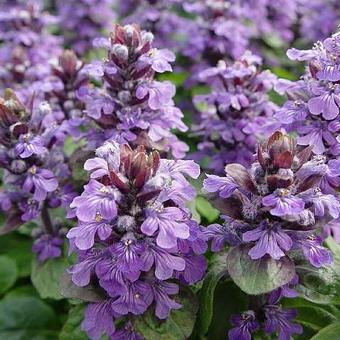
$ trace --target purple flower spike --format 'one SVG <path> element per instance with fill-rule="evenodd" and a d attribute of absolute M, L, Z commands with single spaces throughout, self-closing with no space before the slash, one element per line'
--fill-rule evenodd
<path fill-rule="evenodd" d="M 195 193 L 186 177 L 197 178 L 200 172 L 198 165 L 190 160 L 171 160 L 161 159 L 157 151 L 148 153 L 143 145 L 133 149 L 127 144 L 121 145 L 114 141 L 108 141 L 96 150 L 96 157 L 86 161 L 84 167 L 91 174 L 89 183 L 84 186 L 84 192 L 72 201 L 73 214 L 78 220 L 78 225 L 70 230 L 67 235 L 70 241 L 70 250 L 75 250 L 78 254 L 78 262 L 69 269 L 73 284 L 95 290 L 102 296 L 103 302 L 90 306 L 83 327 L 90 337 L 97 338 L 104 332 L 113 338 L 122 338 L 140 339 L 134 330 L 131 315 L 141 316 L 149 309 L 160 319 L 166 319 L 172 310 L 182 308 L 176 301 L 176 296 L 179 292 L 179 284 L 192 284 L 202 279 L 207 267 L 207 262 L 203 255 L 207 248 L 205 235 L 201 227 L 190 217 L 192 213 L 185 207 L 188 200 L 194 199 Z M 122 326 L 113 333 L 114 329 L 110 325 L 115 321 Z M 103 320 L 96 321 L 101 312 Z M 98 309 L 98 314 L 91 317 Z"/>
<path fill-rule="evenodd" d="M 180 109 L 176 107 L 173 100 L 176 90 L 175 86 L 170 81 L 155 81 L 155 74 L 173 71 L 170 64 L 175 60 L 175 56 L 171 51 L 163 49 L 159 50 L 153 46 L 153 34 L 143 31 L 136 25 L 115 25 L 108 40 L 96 40 L 96 46 L 107 49 L 107 58 L 102 62 L 95 62 L 84 67 L 86 73 L 102 83 L 102 88 L 89 86 L 81 91 L 81 99 L 86 107 L 86 114 L 91 121 L 91 129 L 86 133 L 90 148 L 95 149 L 108 140 L 114 140 L 120 143 L 128 143 L 132 146 L 143 145 L 150 149 L 155 149 L 165 153 L 171 152 L 176 158 L 183 158 L 188 149 L 187 145 L 176 137 L 171 129 L 177 129 L 184 132 L 188 129 L 182 121 L 183 115 Z M 100 173 L 96 172 L 93 177 Z"/>
<path fill-rule="evenodd" d="M 306 62 L 306 71 L 301 80 L 294 83 L 291 82 L 284 90 L 289 98 L 295 101 L 290 100 L 277 112 L 278 125 L 283 127 L 289 132 L 296 132 L 298 135 L 297 142 L 301 145 L 312 145 L 314 153 L 327 155 L 330 160 L 338 158 L 339 141 L 337 137 L 339 133 L 340 111 L 340 88 L 338 82 L 340 75 L 340 45 L 339 32 L 336 32 L 330 37 L 323 41 L 317 42 L 313 49 L 304 51 L 293 49 L 288 51 L 288 54 L 291 58 Z M 320 3 L 314 8 L 318 9 L 315 13 L 319 18 L 319 12 L 323 6 L 321 1 L 315 0 Z M 283 119 L 286 115 L 289 119 Z"/>

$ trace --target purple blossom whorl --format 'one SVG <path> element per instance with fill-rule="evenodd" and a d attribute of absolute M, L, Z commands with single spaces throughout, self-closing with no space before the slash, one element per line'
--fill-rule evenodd
<path fill-rule="evenodd" d="M 245 245 L 249 246 L 248 256 L 253 260 L 257 260 L 267 255 L 276 260 L 289 256 L 291 249 L 300 250 L 313 266 L 318 267 L 331 262 L 331 253 L 321 246 L 321 240 L 318 229 L 328 222 L 339 217 L 340 211 L 340 205 L 334 195 L 322 193 L 320 189 L 321 179 L 319 175 L 313 171 L 315 166 L 314 159 L 310 160 L 312 146 L 298 152 L 295 139 L 280 132 L 275 132 L 265 144 L 259 146 L 257 154 L 257 161 L 248 169 L 239 164 L 228 164 L 225 168 L 226 176 L 222 177 L 211 175 L 204 181 L 204 188 L 211 196 L 211 200 L 221 211 L 225 216 L 225 227 L 220 230 L 216 224 L 208 227 L 208 237 L 213 240 L 214 250 L 219 251 L 225 242 L 234 245 Z"/>
<path fill-rule="evenodd" d="M 290 59 L 306 62 L 306 70 L 300 81 L 294 82 L 283 80 L 278 85 L 278 90 L 287 93 L 288 100 L 280 110 L 274 116 L 282 127 L 291 132 L 298 133 L 297 141 L 298 145 L 313 145 L 312 151 L 316 154 L 313 161 L 314 166 L 306 172 L 302 171 L 304 178 L 312 172 L 321 178 L 320 185 L 321 191 L 326 194 L 332 194 L 339 197 L 340 177 L 340 86 L 340 33 L 338 32 L 321 42 L 317 42 L 311 50 L 303 50 L 291 49 L 286 53 Z M 339 242 L 336 226 L 340 221 L 330 224 L 328 229 Z"/>
<path fill-rule="evenodd" d="M 320 231 L 329 221 L 337 219 L 340 215 L 340 205 L 335 195 L 322 193 L 320 189 L 322 178 L 315 169 L 315 157 L 310 160 L 313 145 L 299 151 L 293 137 L 277 131 L 263 144 L 258 145 L 257 160 L 247 169 L 239 164 L 226 164 L 224 177 L 208 175 L 204 182 L 204 186 L 213 204 L 220 210 L 225 221 L 223 225 L 215 224 L 208 226 L 205 233 L 212 242 L 211 247 L 212 251 L 221 251 L 227 243 L 233 247 L 228 256 L 234 251 L 239 258 L 243 253 L 249 262 L 257 261 L 257 266 L 261 267 L 261 261 L 272 261 L 283 265 L 289 261 L 291 268 L 278 287 L 267 295 L 261 295 L 259 299 L 260 304 L 255 309 L 233 317 L 231 321 L 234 327 L 228 332 L 231 340 L 251 338 L 251 333 L 259 329 L 259 322 L 263 321 L 262 327 L 266 333 L 277 333 L 280 339 L 289 339 L 293 333 L 302 334 L 302 326 L 290 322 L 296 315 L 296 310 L 282 309 L 278 303 L 282 297 L 296 297 L 297 293 L 290 287 L 298 284 L 298 277 L 295 271 L 294 259 L 297 253 L 301 254 L 311 265 L 317 268 L 332 263 L 332 256 L 329 250 L 321 245 L 323 240 Z M 228 270 L 234 280 L 233 269 L 227 264 Z M 263 304 L 263 297 L 269 300 Z M 230 262 L 237 267 L 238 263 Z"/>
<path fill-rule="evenodd" d="M 0 42 L 2 43 L 0 49 L 0 84 L 2 88 L 8 87 L 18 90 L 19 88 L 23 91 L 22 95 L 25 97 L 28 90 L 33 82 L 44 78 L 50 71 L 50 67 L 49 62 L 61 53 L 61 39 L 49 33 L 47 28 L 51 24 L 55 22 L 55 18 L 48 14 L 42 12 L 41 2 L 32 0 L 23 2 L 10 1 L 10 5 L 2 7 L 0 13 Z"/>
<path fill-rule="evenodd" d="M 18 99 L 12 90 L 6 90 L 4 98 L 0 100 L 0 165 L 3 170 L 2 187 L 0 193 L 0 206 L 2 211 L 6 212 L 7 219 L 2 228 L 1 235 L 19 228 L 24 222 L 41 220 L 39 227 L 34 229 L 32 235 L 36 240 L 33 247 L 33 251 L 38 254 L 38 260 L 43 261 L 49 258 L 61 256 L 61 249 L 63 242 L 64 232 L 58 221 L 51 221 L 48 210 L 60 207 L 67 209 L 74 196 L 70 179 L 70 171 L 62 146 L 55 137 L 58 133 L 59 125 L 50 124 L 52 113 L 50 106 L 45 102 L 37 104 L 33 101 L 32 106 L 32 111 L 28 110 Z"/>
<path fill-rule="evenodd" d="M 340 142 L 339 138 L 340 124 L 340 87 L 339 83 L 340 77 L 340 34 L 336 33 L 322 42 L 317 42 L 312 50 L 302 50 L 292 49 L 288 50 L 287 54 L 290 59 L 307 62 L 306 72 L 298 82 L 291 82 L 283 80 L 277 85 L 277 90 L 281 92 L 286 93 L 289 99 L 275 116 L 281 123 L 284 127 L 290 131 L 296 131 L 299 135 L 297 142 L 300 145 L 313 145 L 313 152 L 320 155 L 323 154 L 333 159 L 340 156 Z"/>
<path fill-rule="evenodd" d="M 196 156 L 202 158 L 206 156 L 210 157 L 209 168 L 216 173 L 221 173 L 225 164 L 234 162 L 238 162 L 244 165 L 249 165 L 253 159 L 257 140 L 266 133 L 265 128 L 268 119 L 276 109 L 276 105 L 268 99 L 268 93 L 276 82 L 276 77 L 269 71 L 260 71 L 261 59 L 248 51 L 238 60 L 230 65 L 220 60 L 216 67 L 208 68 L 200 73 L 199 78 L 202 82 L 210 87 L 210 93 L 193 97 L 199 113 L 198 122 L 193 127 L 194 134 L 201 139 Z"/>
<path fill-rule="evenodd" d="M 128 144 L 120 145 L 113 141 L 106 141 L 96 152 L 96 157 L 85 162 L 84 168 L 90 172 L 90 181 L 84 188 L 84 192 L 73 200 L 71 205 L 78 220 L 78 226 L 70 230 L 67 235 L 70 240 L 71 250 L 76 250 L 79 256 L 79 262 L 70 269 L 73 283 L 78 286 L 99 285 L 105 293 L 103 300 L 88 306 L 82 327 L 92 339 L 99 339 L 103 332 L 114 338 L 123 329 L 115 330 L 114 320 L 129 315 L 139 315 L 144 313 L 151 304 L 155 304 L 155 313 L 158 318 L 165 319 L 171 310 L 182 307 L 170 296 L 178 294 L 179 288 L 175 282 L 190 284 L 201 279 L 206 269 L 206 262 L 203 254 L 206 249 L 206 241 L 200 226 L 192 219 L 189 211 L 185 206 L 186 202 L 194 198 L 195 192 L 183 175 L 195 178 L 199 177 L 199 166 L 191 160 L 170 160 L 160 159 L 158 152 L 147 153 L 144 147 L 140 146 L 133 150 Z M 92 320 L 101 320 L 95 324 Z"/>
<path fill-rule="evenodd" d="M 83 96 L 86 107 L 86 113 L 95 122 L 95 126 L 89 133 L 90 147 L 96 147 L 102 144 L 105 140 L 113 139 L 121 143 L 129 143 L 133 145 L 144 145 L 150 149 L 155 149 L 166 153 L 171 152 L 175 158 L 182 158 L 188 150 L 188 146 L 179 140 L 170 130 L 175 129 L 186 131 L 188 127 L 182 122 L 183 114 L 174 104 L 173 99 L 176 89 L 174 85 L 168 81 L 161 82 L 154 79 L 155 72 L 162 73 L 172 70 L 170 63 L 174 61 L 175 57 L 173 53 L 167 50 L 159 50 L 152 47 L 153 34 L 141 30 L 135 25 L 120 26 L 116 24 L 109 40 L 104 38 L 96 40 L 96 45 L 103 47 L 108 50 L 108 58 L 102 62 L 95 62 L 85 67 L 89 74 L 102 82 L 103 88 L 89 88 L 88 93 Z"/>

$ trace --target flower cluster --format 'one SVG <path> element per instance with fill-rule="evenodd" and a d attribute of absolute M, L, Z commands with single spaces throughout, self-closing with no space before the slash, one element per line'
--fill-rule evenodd
<path fill-rule="evenodd" d="M 129 1 L 119 2 L 119 6 L 117 6 L 117 11 L 122 20 L 126 24 L 131 24 L 138 23 L 144 30 L 153 32 L 155 36 L 154 46 L 161 48 L 165 47 L 175 52 L 181 52 L 185 45 L 186 37 L 186 33 L 193 30 L 195 25 L 194 21 L 178 14 L 179 6 L 181 2 L 178 0 L 158 0 L 154 1 L 144 0 L 131 0 Z"/>
<path fill-rule="evenodd" d="M 314 159 L 314 173 L 322 178 L 320 185 L 322 192 L 326 194 L 337 194 L 340 186 L 340 117 L 340 33 L 336 33 L 324 41 L 316 43 L 313 49 L 307 50 L 290 49 L 287 53 L 292 60 L 307 61 L 307 70 L 300 81 L 294 82 L 282 81 L 278 90 L 284 90 L 289 99 L 279 111 L 274 116 L 282 127 L 298 134 L 297 143 L 301 145 L 313 145 L 312 151 L 317 155 Z"/>
<path fill-rule="evenodd" d="M 231 318 L 231 323 L 233 327 L 229 330 L 228 335 L 230 340 L 251 340 L 251 334 L 262 328 L 266 334 L 270 334 L 277 333 L 280 340 L 287 340 L 291 339 L 293 334 L 302 334 L 303 330 L 302 326 L 291 321 L 298 315 L 295 309 L 285 309 L 278 305 L 279 298 L 277 298 L 277 293 L 273 292 L 267 299 L 266 303 L 258 307 L 256 311 L 252 310 L 246 311 L 239 315 L 233 315 Z M 297 293 L 293 290 L 287 287 L 288 295 L 281 295 L 288 297 L 296 297 Z"/>
<path fill-rule="evenodd" d="M 0 85 L 2 88 L 9 87 L 16 89 L 20 88 L 25 92 L 29 91 L 32 82 L 42 79 L 50 72 L 50 68 L 49 61 L 60 54 L 61 50 L 59 38 L 50 34 L 47 29 L 49 25 L 55 22 L 55 17 L 41 11 L 41 4 L 37 1 L 33 1 L 19 2 L 12 1 L 6 6 L 1 7 L 0 14 L 0 42 L 2 43 L 0 47 Z"/>
<path fill-rule="evenodd" d="M 199 79 L 211 88 L 210 93 L 194 96 L 194 102 L 199 112 L 198 123 L 193 126 L 194 134 L 202 140 L 198 145 L 197 157 L 201 158 L 210 156 L 209 169 L 213 169 L 217 173 L 221 173 L 225 164 L 233 162 L 238 162 L 244 165 L 250 164 L 252 160 L 258 138 L 265 133 L 268 117 L 271 117 L 277 106 L 269 100 L 268 93 L 273 87 L 276 82 L 276 77 L 269 71 L 260 71 L 261 59 L 248 51 L 238 60 L 230 65 L 221 60 L 216 67 L 209 68 L 200 73 Z"/>
<path fill-rule="evenodd" d="M 32 110 L 28 111 L 19 101 L 12 91 L 6 90 L 4 99 L 0 99 L 0 165 L 4 170 L 2 179 L 3 183 L 0 193 L 0 204 L 1 210 L 8 213 L 7 220 L 1 230 L 1 235 L 17 228 L 25 222 L 41 218 L 41 228 L 34 230 L 33 235 L 36 240 L 32 251 L 39 253 L 39 260 L 43 261 L 50 257 L 57 257 L 61 255 L 61 246 L 63 242 L 63 231 L 57 223 L 53 224 L 49 216 L 49 208 L 68 207 L 74 196 L 71 185 L 68 181 L 70 174 L 63 152 L 56 137 L 59 126 L 50 124 L 52 112 L 48 104 L 44 102 L 37 105 L 31 102 Z"/>
<path fill-rule="evenodd" d="M 287 53 L 290 59 L 302 61 L 307 61 L 308 64 L 305 73 L 300 81 L 295 82 L 283 81 L 278 86 L 279 91 L 285 91 L 289 99 L 282 108 L 275 116 L 288 131 L 296 131 L 299 135 L 297 143 L 301 145 L 313 145 L 313 152 L 320 155 L 323 154 L 334 158 L 340 155 L 340 142 L 338 134 L 340 130 L 339 124 L 340 122 L 340 87 L 338 83 L 340 79 L 340 33 L 336 33 L 322 42 L 317 42 L 312 50 L 304 50 L 290 49 Z"/>
<path fill-rule="evenodd" d="M 92 339 L 99 339 L 103 332 L 115 339 L 132 331 L 133 327 L 129 321 L 129 316 L 143 314 L 153 303 L 155 307 L 155 315 L 160 319 L 166 319 L 171 309 L 177 309 L 181 307 L 171 296 L 177 295 L 179 288 L 174 279 L 188 285 L 201 279 L 206 269 L 206 262 L 203 254 L 206 250 L 206 242 L 201 228 L 191 217 L 189 212 L 185 207 L 186 202 L 193 199 L 195 192 L 183 175 L 195 178 L 199 176 L 199 166 L 190 160 L 169 160 L 161 159 L 157 151 L 147 153 L 142 145 L 133 150 L 128 144 L 120 145 L 113 141 L 106 141 L 96 152 L 96 157 L 85 162 L 84 168 L 90 172 L 91 179 L 80 196 L 76 197 L 71 204 L 72 212 L 78 219 L 78 226 L 71 229 L 66 236 L 70 239 L 71 250 L 76 250 L 80 261 L 70 269 L 73 283 L 81 287 L 89 286 L 100 287 L 105 294 L 99 302 L 88 305 L 82 327 Z M 127 322 L 123 328 L 115 330 L 114 323 L 118 319 Z"/>
<path fill-rule="evenodd" d="M 112 2 L 108 0 L 69 0 L 67 1 L 57 1 L 58 18 L 65 40 L 66 45 L 74 50 L 77 54 L 82 56 L 92 48 L 92 40 L 102 35 L 103 29 L 108 30 L 110 29 L 115 18 L 115 15 L 112 8 Z"/>
<path fill-rule="evenodd" d="M 322 40 L 328 37 L 336 28 L 336 24 L 340 23 L 340 3 L 336 0 L 329 0 L 325 1 L 321 0 L 298 0 L 298 13 L 301 17 L 299 21 L 300 27 L 300 32 L 301 38 L 310 42 Z"/>
<path fill-rule="evenodd" d="M 241 2 L 236 0 L 226 1 L 209 1 L 197 0 L 181 2 L 177 0 L 167 1 L 160 0 L 150 1 L 133 1 L 120 7 L 120 13 L 126 22 L 136 22 L 144 28 L 151 30 L 158 37 L 157 46 L 172 46 L 182 54 L 198 62 L 203 61 L 209 65 L 214 65 L 218 60 L 227 56 L 232 59 L 239 58 L 250 45 L 257 47 L 254 40 L 273 31 L 285 41 L 292 41 L 293 35 L 292 28 L 297 19 L 297 7 L 295 1 L 249 1 Z M 177 13 L 186 13 L 181 16 Z M 286 10 L 282 11 L 283 5 Z"/>
<path fill-rule="evenodd" d="M 120 26 L 116 24 L 109 40 L 102 38 L 95 41 L 97 46 L 105 47 L 108 51 L 107 59 L 102 62 L 94 62 L 84 67 L 90 76 L 94 76 L 103 83 L 101 88 L 89 87 L 87 93 L 83 93 L 83 99 L 86 104 L 86 113 L 96 124 L 94 128 L 90 130 L 88 139 L 94 147 L 101 145 L 105 140 L 113 139 L 121 143 L 130 143 L 134 145 L 144 145 L 149 148 L 154 148 L 163 152 L 171 152 L 175 158 L 183 157 L 188 148 L 186 144 L 178 140 L 171 130 L 176 128 L 181 131 L 186 131 L 187 127 L 182 121 L 183 113 L 174 105 L 173 98 L 175 94 L 175 86 L 169 81 L 156 81 L 154 77 L 155 73 L 161 73 L 172 70 L 170 63 L 174 61 L 175 57 L 173 53 L 167 50 L 159 50 L 152 47 L 153 34 L 141 30 L 135 25 Z"/>
<path fill-rule="evenodd" d="M 41 97 L 41 100 L 46 101 L 50 104 L 53 112 L 53 119 L 50 123 L 59 125 L 58 133 L 55 137 L 61 142 L 68 136 L 78 138 L 82 135 L 81 130 L 81 126 L 85 124 L 86 117 L 84 113 L 85 105 L 81 99 L 82 93 L 89 86 L 89 79 L 86 72 L 83 71 L 84 63 L 79 60 L 73 51 L 65 50 L 60 56 L 57 63 L 51 64 L 51 73 L 42 80 L 33 84 L 33 90 L 37 97 Z"/>
<path fill-rule="evenodd" d="M 313 266 L 318 268 L 332 262 L 332 254 L 322 246 L 322 239 L 320 230 L 326 223 L 339 217 L 340 213 L 340 205 L 335 195 L 322 193 L 320 188 L 323 180 L 316 170 L 318 155 L 311 158 L 312 146 L 299 151 L 294 138 L 281 132 L 277 131 L 266 142 L 258 147 L 257 161 L 248 169 L 239 164 L 228 164 L 225 168 L 225 178 L 209 174 L 204 182 L 204 188 L 209 194 L 212 202 L 223 214 L 225 222 L 223 226 L 216 224 L 210 225 L 207 229 L 206 234 L 212 241 L 212 251 L 220 251 L 225 244 L 230 244 L 239 252 L 243 252 L 250 261 L 267 261 L 271 259 L 279 263 L 281 269 L 289 267 L 284 277 L 282 285 L 287 284 L 294 279 L 295 273 L 293 262 L 296 254 L 300 254 Z M 294 312 L 284 311 L 270 301 L 269 305 L 262 308 L 266 314 L 265 330 L 270 333 L 275 331 L 283 334 L 280 338 L 289 339 L 290 334 L 300 332 L 300 327 L 289 324 L 289 320 L 293 317 Z M 233 324 L 238 327 L 231 331 L 231 338 L 236 339 L 243 332 L 248 333 L 257 329 L 258 325 L 252 312 L 247 312 L 242 318 L 234 320 Z"/>

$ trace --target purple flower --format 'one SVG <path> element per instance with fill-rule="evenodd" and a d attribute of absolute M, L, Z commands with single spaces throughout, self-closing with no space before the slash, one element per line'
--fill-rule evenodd
<path fill-rule="evenodd" d="M 38 259 L 40 262 L 44 262 L 48 259 L 57 258 L 61 256 L 62 254 L 63 238 L 62 240 L 60 237 L 47 234 L 44 234 L 38 238 L 34 243 L 32 247 L 32 251 L 38 255 Z"/>
<path fill-rule="evenodd" d="M 276 192 L 267 196 L 263 197 L 262 204 L 266 207 L 271 207 L 270 212 L 273 216 L 277 216 L 294 215 L 300 213 L 304 208 L 304 202 L 301 198 L 291 195 L 288 190 L 284 189 L 278 189 Z"/>
<path fill-rule="evenodd" d="M 310 111 L 313 115 L 318 115 L 322 113 L 323 117 L 327 120 L 331 120 L 337 117 L 339 113 L 340 100 L 339 93 L 340 91 L 335 84 L 335 88 L 330 92 L 326 92 L 317 96 L 318 97 L 311 98 L 308 102 L 308 107 Z"/>
<path fill-rule="evenodd" d="M 71 229 L 67 234 L 67 238 L 72 239 L 77 248 L 81 250 L 86 250 L 91 248 L 94 244 L 95 236 L 98 236 L 100 240 L 105 240 L 111 235 L 112 229 L 111 225 L 106 222 L 102 220 L 101 216 L 97 213 L 95 222 L 85 224 L 81 224 L 77 227 Z"/>
<path fill-rule="evenodd" d="M 177 238 L 183 239 L 187 239 L 189 236 L 189 228 L 187 224 L 182 221 L 183 217 L 183 214 L 181 210 L 175 207 L 171 207 L 167 208 L 164 208 L 159 211 L 151 210 L 147 211 L 146 219 L 141 226 L 141 231 L 145 234 L 152 237 L 158 229 L 158 235 L 156 241 L 158 246 L 167 249 L 175 247 L 177 243 Z"/>
<path fill-rule="evenodd" d="M 279 225 L 275 225 L 271 226 L 267 224 L 269 223 L 265 221 L 260 223 L 259 227 L 253 230 L 245 232 L 242 236 L 242 240 L 245 242 L 257 241 L 255 246 L 250 249 L 248 253 L 250 257 L 254 260 L 260 259 L 268 253 L 273 259 L 277 260 L 286 255 L 285 252 L 291 249 L 293 244 L 292 240 L 282 229 Z"/>
<path fill-rule="evenodd" d="M 164 73 L 162 72 L 170 71 L 171 73 L 172 69 L 171 66 L 169 62 L 174 62 L 175 60 L 175 54 L 168 50 L 165 50 L 151 49 L 148 54 L 144 54 L 140 59 L 141 62 L 145 62 L 150 64 L 153 70 L 154 70 L 159 73 Z"/>
<path fill-rule="evenodd" d="M 143 271 L 149 271 L 155 264 L 155 276 L 160 280 L 165 280 L 171 278 L 173 275 L 174 270 L 183 271 L 185 267 L 185 260 L 179 257 L 168 253 L 168 252 L 161 249 L 150 244 L 146 248 L 142 255 L 143 267 Z"/>
<path fill-rule="evenodd" d="M 277 306 L 268 305 L 264 308 L 265 316 L 265 320 L 264 329 L 266 333 L 271 334 L 275 332 L 278 333 L 278 340 L 289 340 L 292 334 L 302 334 L 303 330 L 301 325 L 295 324 L 290 321 L 290 320 L 295 318 L 297 314 L 296 310 L 292 309 L 282 309 Z"/>
<path fill-rule="evenodd" d="M 38 136 L 34 137 L 29 135 L 21 135 L 18 143 L 15 148 L 17 154 L 22 158 L 27 158 L 33 155 L 33 154 L 40 155 L 47 152 L 47 148 L 44 146 L 42 138 Z"/>
<path fill-rule="evenodd" d="M 136 281 L 128 284 L 125 291 L 119 294 L 119 297 L 112 302 L 111 305 L 112 309 L 117 313 L 121 315 L 125 315 L 131 313 L 136 315 L 144 313 L 148 307 L 152 302 L 152 296 L 150 295 L 150 291 L 151 287 L 147 284 L 141 281 Z"/>
<path fill-rule="evenodd" d="M 76 214 L 80 221 L 89 222 L 95 221 L 96 217 L 98 218 L 103 218 L 107 220 L 111 220 L 116 217 L 117 211 L 116 201 L 117 197 L 115 190 L 102 184 L 95 180 L 90 180 L 90 182 L 84 187 L 85 189 L 81 196 L 75 197 L 70 206 L 72 208 L 76 208 Z"/>
<path fill-rule="evenodd" d="M 331 252 L 327 249 L 321 246 L 322 241 L 320 237 L 313 235 L 309 235 L 305 237 L 299 237 L 297 242 L 298 246 L 302 248 L 304 255 L 309 261 L 312 265 L 318 268 L 325 265 L 332 263 L 333 259 Z"/>
<path fill-rule="evenodd" d="M 172 83 L 168 82 L 160 83 L 162 82 L 153 81 L 152 83 L 142 84 L 137 88 L 136 93 L 136 97 L 139 99 L 144 99 L 148 94 L 148 103 L 151 109 L 155 110 L 159 109 L 163 106 L 167 105 L 171 102 L 173 97 L 175 93 L 175 87 Z"/>
<path fill-rule="evenodd" d="M 244 312 L 240 315 L 233 315 L 231 318 L 231 323 L 234 328 L 230 329 L 228 333 L 229 339 L 232 340 L 251 340 L 251 333 L 255 332 L 259 327 L 259 323 L 256 319 L 255 314 L 253 311 L 249 310 L 249 311 Z"/>
<path fill-rule="evenodd" d="M 44 169 L 38 169 L 35 165 L 29 169 L 28 175 L 23 185 L 23 190 L 27 192 L 33 192 L 33 198 L 38 201 L 42 201 L 46 199 L 47 193 L 52 192 L 56 190 L 58 186 L 58 182 L 54 175 L 51 171 Z"/>
<path fill-rule="evenodd" d="M 166 319 L 169 315 L 169 314 L 172 309 L 178 309 L 183 307 L 175 301 L 170 299 L 169 295 L 175 295 L 179 292 L 179 288 L 177 284 L 167 282 L 158 281 L 152 284 L 152 288 L 156 305 L 155 314 L 160 319 Z"/>
<path fill-rule="evenodd" d="M 219 194 L 222 198 L 226 198 L 230 197 L 233 193 L 239 186 L 231 176 L 226 175 L 226 177 L 221 177 L 213 175 L 207 175 L 207 179 L 204 180 L 203 184 L 205 189 L 209 192 L 219 192 Z"/>
<path fill-rule="evenodd" d="M 124 326 L 124 327 L 116 331 L 113 336 L 115 340 L 142 340 L 142 339 L 134 330 L 133 324 L 131 322 L 127 322 Z"/>
<path fill-rule="evenodd" d="M 102 337 L 103 333 L 109 336 L 113 335 L 115 331 L 114 321 L 113 314 L 111 306 L 111 300 L 90 304 L 87 306 L 84 319 L 81 325 L 81 329 L 87 332 L 88 335 L 94 340 L 98 340 Z"/>
<path fill-rule="evenodd" d="M 190 255 L 188 255 L 184 257 L 185 261 L 185 269 L 183 272 L 179 272 L 178 276 L 182 279 L 185 283 L 190 284 L 200 281 L 204 276 L 207 266 L 207 262 L 204 256 L 199 256 L 188 254 Z"/>
<path fill-rule="evenodd" d="M 72 266 L 69 270 L 72 276 L 72 281 L 78 286 L 87 286 L 90 282 L 91 275 L 93 274 L 98 263 L 104 260 L 103 253 L 100 249 L 92 249 L 86 252 L 85 256 L 76 264 Z"/>

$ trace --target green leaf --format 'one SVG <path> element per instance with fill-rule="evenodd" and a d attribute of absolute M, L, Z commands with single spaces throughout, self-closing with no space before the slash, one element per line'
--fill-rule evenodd
<path fill-rule="evenodd" d="M 230 324 L 230 319 L 231 315 L 235 314 L 239 314 L 245 310 L 249 309 L 247 298 L 248 296 L 240 290 L 232 280 L 221 280 L 216 287 L 214 296 L 213 317 L 207 336 L 208 340 L 226 339 L 228 331 L 232 327 Z"/>
<path fill-rule="evenodd" d="M 301 298 L 294 299 L 286 299 L 283 303 L 285 307 L 297 309 L 298 313 L 296 320 L 305 327 L 307 327 L 315 333 L 336 320 L 336 316 L 332 315 L 334 314 L 332 310 L 328 310 L 323 306 L 318 305 L 308 301 Z"/>
<path fill-rule="evenodd" d="M 1 294 L 5 293 L 8 289 L 12 287 L 16 281 L 18 276 L 18 273 L 17 266 L 14 260 L 5 255 L 1 255 L 0 258 L 0 294 Z"/>
<path fill-rule="evenodd" d="M 293 262 L 289 258 L 284 257 L 279 260 L 275 260 L 268 256 L 266 256 L 258 260 L 253 260 L 249 257 L 248 252 L 250 248 L 249 246 L 236 246 L 238 247 L 231 248 L 227 257 L 227 268 L 231 277 L 238 286 L 245 292 L 251 295 L 257 295 L 267 293 L 289 282 L 293 278 L 295 271 Z"/>
<path fill-rule="evenodd" d="M 172 82 L 177 87 L 181 86 L 187 78 L 188 78 L 189 74 L 188 72 L 165 72 L 167 73 L 159 74 L 157 78 L 161 81 L 165 81 L 167 80 Z"/>
<path fill-rule="evenodd" d="M 204 279 L 202 287 L 199 293 L 199 309 L 195 328 L 201 335 L 206 334 L 209 328 L 213 315 L 213 309 L 214 295 L 216 287 L 219 281 L 227 274 L 226 263 L 226 255 L 225 251 L 220 253 L 215 254 L 210 264 L 208 272 Z"/>
<path fill-rule="evenodd" d="M 13 234 L 2 236 L 0 238 L 0 254 L 4 254 L 14 260 L 16 264 L 18 271 L 18 277 L 24 277 L 29 276 L 31 271 L 31 260 L 33 256 L 31 251 L 32 243 L 31 239 L 25 236 L 15 233 L 11 233 Z"/>
<path fill-rule="evenodd" d="M 199 213 L 206 218 L 209 223 L 210 223 L 214 222 L 217 219 L 219 215 L 219 211 L 212 206 L 209 202 L 208 200 L 201 196 L 198 196 L 196 199 L 196 208 Z"/>
<path fill-rule="evenodd" d="M 198 305 L 195 295 L 191 291 L 189 288 L 181 291 L 180 295 L 175 299 L 178 303 L 182 304 L 182 308 L 178 310 L 172 310 L 169 316 L 166 320 L 162 321 L 158 319 L 154 316 L 154 311 L 150 310 L 142 316 L 137 318 L 135 322 L 135 326 L 138 333 L 142 335 L 146 339 L 169 340 L 184 340 L 188 338 L 192 332 L 195 321 Z"/>
<path fill-rule="evenodd" d="M 36 297 L 26 296 L 14 297 L 7 296 L 0 301 L 0 339 L 21 340 L 33 339 L 36 340 L 46 340 L 57 339 L 57 334 L 58 320 L 52 308 Z"/>
<path fill-rule="evenodd" d="M 84 315 L 84 306 L 82 305 L 78 305 L 76 306 L 71 308 L 69 311 L 68 317 L 65 324 L 64 325 L 59 336 L 59 340 L 87 340 L 88 338 L 86 334 L 80 329 L 81 322 L 83 321 Z"/>
<path fill-rule="evenodd" d="M 31 280 L 33 284 L 43 299 L 50 298 L 58 300 L 63 298 L 60 292 L 60 280 L 65 271 L 68 266 L 68 262 L 64 258 L 52 259 L 48 260 L 44 263 L 40 263 L 34 258 L 32 262 L 32 267 Z"/>
<path fill-rule="evenodd" d="M 310 339 L 313 340 L 326 340 L 337 339 L 339 338 L 340 330 L 340 321 L 339 321 L 329 325 L 321 330 L 314 336 Z"/>
<path fill-rule="evenodd" d="M 266 44 L 275 49 L 281 49 L 285 47 L 286 46 L 285 42 L 278 34 L 270 33 L 271 34 L 266 34 L 263 36 L 263 40 L 264 40 Z"/>
<path fill-rule="evenodd" d="M 327 239 L 326 243 L 333 253 L 334 257 L 334 261 L 330 265 L 326 265 L 319 268 L 312 267 L 309 263 L 307 263 L 296 266 L 297 273 L 299 274 L 300 280 L 297 289 L 304 298 L 312 302 L 320 304 L 340 304 L 340 298 L 339 294 L 340 288 L 340 252 L 337 244 L 331 239 Z"/>
<path fill-rule="evenodd" d="M 97 302 L 102 301 L 103 297 L 92 287 L 90 285 L 85 287 L 81 287 L 77 286 L 73 283 L 71 279 L 71 275 L 65 272 L 62 276 L 60 280 L 60 291 L 62 296 L 66 298 L 74 299 L 78 299 L 89 302 Z"/>

